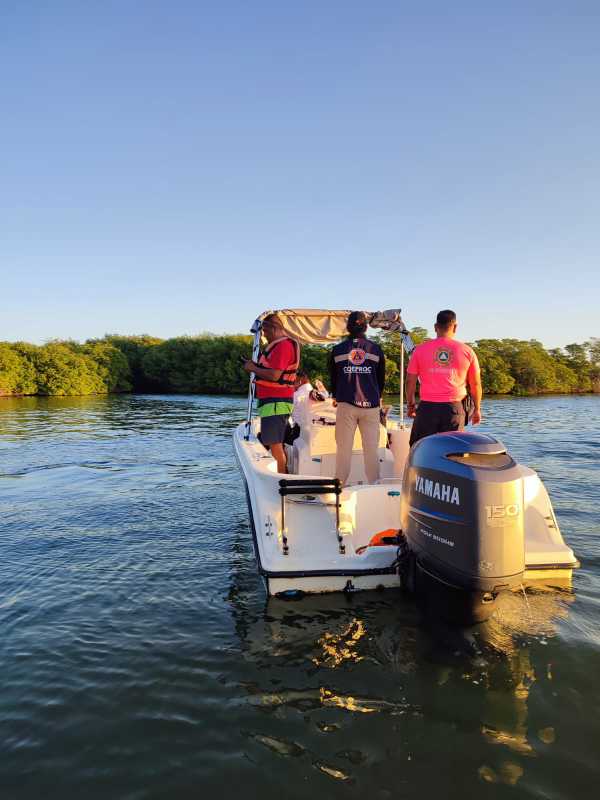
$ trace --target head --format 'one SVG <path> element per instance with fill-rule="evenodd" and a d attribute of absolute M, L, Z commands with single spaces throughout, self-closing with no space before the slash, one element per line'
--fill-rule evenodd
<path fill-rule="evenodd" d="M 262 331 L 267 341 L 270 342 L 285 335 L 285 333 L 280 319 L 276 313 L 270 313 L 262 320 Z"/>
<path fill-rule="evenodd" d="M 296 389 L 305 384 L 310 382 L 310 377 L 307 371 L 303 369 L 299 369 L 296 373 L 296 380 L 294 386 Z"/>
<path fill-rule="evenodd" d="M 361 311 L 353 311 L 348 315 L 347 325 L 347 329 L 350 336 L 355 337 L 364 336 L 368 325 L 366 315 Z"/>
<path fill-rule="evenodd" d="M 442 337 L 453 338 L 456 332 L 457 324 L 456 313 L 451 310 L 448 309 L 440 311 L 437 315 L 434 327 L 438 337 Z"/>

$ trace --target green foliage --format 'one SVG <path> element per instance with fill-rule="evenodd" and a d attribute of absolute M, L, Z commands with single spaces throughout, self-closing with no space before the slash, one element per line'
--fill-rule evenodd
<path fill-rule="evenodd" d="M 509 363 L 503 356 L 501 351 L 495 346 L 500 343 L 496 340 L 479 340 L 473 345 L 480 364 L 482 385 L 485 394 L 509 394 L 515 386 L 515 379 L 511 373 Z"/>
<path fill-rule="evenodd" d="M 531 395 L 545 393 L 587 391 L 591 388 L 588 372 L 590 364 L 585 356 L 581 360 L 581 353 L 576 345 L 571 354 L 560 350 L 546 351 L 540 342 L 533 340 L 527 341 L 512 339 L 493 340 L 487 339 L 477 341 L 474 346 L 481 364 L 483 389 L 485 394 L 502 394 Z"/>
<path fill-rule="evenodd" d="M 109 334 L 103 339 L 122 352 L 129 365 L 131 382 L 135 391 L 144 392 L 160 390 L 160 385 L 151 379 L 144 371 L 142 365 L 145 356 L 152 347 L 161 344 L 164 340 L 149 335 L 129 336 L 124 336 L 116 334 Z"/>
<path fill-rule="evenodd" d="M 143 374 L 167 391 L 186 393 L 246 393 L 248 385 L 248 376 L 241 366 L 240 357 L 251 358 L 252 346 L 252 337 L 239 335 L 229 336 L 217 336 L 203 335 L 198 337 L 180 337 L 163 342 L 149 348 L 141 361 Z"/>
<path fill-rule="evenodd" d="M 483 394 L 502 394 L 529 395 L 545 393 L 569 393 L 595 390 L 600 392 L 600 341 L 595 339 L 588 343 L 567 345 L 563 350 L 546 351 L 537 340 L 525 341 L 511 339 L 482 339 L 472 344 L 480 362 Z M 400 391 L 400 338 L 398 333 L 386 333 L 377 337 L 386 355 L 386 391 L 394 394 Z M 412 328 L 411 335 L 416 344 L 428 339 L 428 332 L 423 328 Z M 409 359 L 405 359 L 405 370 Z"/>
<path fill-rule="evenodd" d="M 421 343 L 431 338 L 428 333 L 427 329 L 417 326 L 410 329 L 411 338 L 416 345 Z"/>
<path fill-rule="evenodd" d="M 233 336 L 203 337 L 199 342 L 196 365 L 194 373 L 194 386 L 198 386 L 189 390 L 208 393 L 246 393 L 248 385 L 248 375 L 243 369 L 240 363 L 240 357 L 250 357 L 252 353 L 252 340 L 250 336 L 237 335 Z"/>
<path fill-rule="evenodd" d="M 92 359 L 80 352 L 71 343 L 51 342 L 39 348 L 35 356 L 34 362 L 36 369 L 38 385 L 38 393 L 44 395 L 61 396 L 84 395 L 106 393 L 107 389 L 103 383 Z"/>
<path fill-rule="evenodd" d="M 329 381 L 329 358 L 332 347 L 328 347 L 317 345 L 306 345 L 301 348 L 301 367 L 307 371 L 312 380 L 319 379 L 328 387 Z"/>
<path fill-rule="evenodd" d="M 600 365 L 600 338 L 592 337 L 587 344 L 588 353 L 591 364 L 595 367 Z"/>
<path fill-rule="evenodd" d="M 38 394 L 38 387 L 37 374 L 35 364 L 35 355 L 37 351 L 37 347 L 28 343 L 22 342 L 17 342 L 8 345 L 20 359 L 20 372 L 16 384 L 15 393 L 25 395 Z"/>
<path fill-rule="evenodd" d="M 130 366 L 124 353 L 108 341 L 96 341 L 90 340 L 82 347 L 82 353 L 90 357 L 95 364 L 98 375 L 109 393 L 131 392 L 132 387 Z"/>
<path fill-rule="evenodd" d="M 35 394 L 37 390 L 37 383 L 35 377 L 35 369 L 25 353 L 21 349 L 21 343 L 12 344 L 0 341 L 0 395 L 23 394 Z"/>
<path fill-rule="evenodd" d="M 0 394 L 35 394 L 57 396 L 104 394 L 111 392 L 130 391 L 132 387 L 129 364 L 124 354 L 105 339 L 82 344 L 72 341 L 51 341 L 41 347 L 21 342 L 0 344 Z"/>
<path fill-rule="evenodd" d="M 0 394 L 78 395 L 127 391 L 154 392 L 245 394 L 249 378 L 240 363 L 240 356 L 251 357 L 252 337 L 239 335 L 217 336 L 209 334 L 163 340 L 149 336 L 123 336 L 112 334 L 98 340 L 89 340 L 83 344 L 73 341 L 51 341 L 41 347 L 22 342 L 0 342 Z M 525 341 L 514 339 L 483 339 L 472 343 L 480 362 L 484 394 L 530 395 L 544 393 L 600 392 L 600 338 L 591 338 L 588 342 L 547 350 L 536 340 Z M 387 392 L 399 393 L 401 340 L 397 333 L 381 333 L 377 338 L 386 355 Z M 301 364 L 313 378 L 329 383 L 328 362 L 331 346 L 306 345 L 301 350 Z M 428 339 L 427 329 L 416 327 L 410 331 L 416 344 Z M 405 370 L 409 361 L 405 356 Z"/>
<path fill-rule="evenodd" d="M 386 385 L 385 392 L 391 394 L 398 394 L 400 391 L 400 371 L 402 339 L 398 332 L 386 332 L 372 338 L 378 341 L 383 350 L 386 357 Z M 426 329 L 421 327 L 415 327 L 409 330 L 413 342 L 417 345 L 430 338 Z M 409 359 L 405 352 L 404 357 L 404 378 L 406 381 L 406 373 Z"/>
<path fill-rule="evenodd" d="M 9 344 L 1 342 L 0 345 L 0 394 L 14 394 L 17 390 L 17 386 L 21 365 L 21 360 L 17 354 L 13 351 Z"/>

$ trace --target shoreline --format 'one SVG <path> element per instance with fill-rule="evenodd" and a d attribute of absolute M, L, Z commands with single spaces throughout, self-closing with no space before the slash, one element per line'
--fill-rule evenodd
<path fill-rule="evenodd" d="M 228 397 L 247 398 L 247 393 L 212 392 L 136 391 L 126 392 L 90 393 L 86 394 L 57 394 L 53 395 L 41 394 L 14 394 L 0 393 L 0 402 L 5 399 L 20 399 L 37 398 L 60 399 L 91 397 L 143 396 L 187 396 Z M 482 400 L 491 399 L 525 399 L 549 397 L 580 397 L 600 396 L 600 391 L 589 391 L 585 392 L 547 392 L 532 394 L 485 394 Z M 399 393 L 387 393 L 382 397 L 396 401 Z"/>

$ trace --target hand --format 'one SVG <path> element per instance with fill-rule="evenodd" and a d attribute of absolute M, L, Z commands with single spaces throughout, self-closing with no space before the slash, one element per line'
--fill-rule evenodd
<path fill-rule="evenodd" d="M 407 402 L 407 417 L 412 418 L 416 417 L 416 404 L 413 402 Z"/>
<path fill-rule="evenodd" d="M 476 425 L 480 423 L 482 418 L 481 411 L 478 409 L 473 411 L 469 421 L 472 425 Z"/>
<path fill-rule="evenodd" d="M 254 372 L 256 366 L 254 362 L 250 359 L 246 359 L 242 365 L 243 369 L 247 372 L 249 373 Z"/>

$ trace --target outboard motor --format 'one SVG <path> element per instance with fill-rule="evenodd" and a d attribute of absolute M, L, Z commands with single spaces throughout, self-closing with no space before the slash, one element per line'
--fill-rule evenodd
<path fill-rule="evenodd" d="M 499 440 L 490 435 L 470 432 L 447 432 L 426 437 L 417 442 L 410 452 L 404 474 L 402 497 L 402 528 L 409 549 L 401 570 L 402 582 L 417 593 L 417 600 L 431 613 L 458 622 L 482 621 L 492 614 L 498 592 L 521 585 L 525 568 L 523 486 L 520 469 Z"/>

